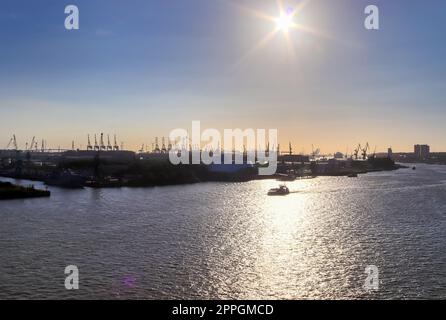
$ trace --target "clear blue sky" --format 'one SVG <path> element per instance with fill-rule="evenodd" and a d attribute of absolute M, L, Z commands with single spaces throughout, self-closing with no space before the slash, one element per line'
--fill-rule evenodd
<path fill-rule="evenodd" d="M 430 143 L 434 150 L 446 150 L 446 24 L 446 1 L 418 0 L 316 0 L 310 1 L 295 18 L 296 22 L 314 29 L 316 34 L 293 29 L 289 32 L 294 54 L 289 49 L 284 35 L 280 33 L 258 50 L 252 50 L 262 37 L 275 28 L 274 23 L 257 17 L 241 6 L 273 16 L 279 16 L 276 1 L 182 0 L 132 0 L 128 1 L 108 0 L 38 1 L 2 0 L 0 7 L 0 148 L 4 147 L 14 132 L 22 144 L 35 136 L 47 139 L 52 146 L 70 147 L 72 139 L 85 146 L 87 133 L 115 133 L 133 150 L 142 143 L 150 144 L 154 136 L 167 136 L 171 129 L 179 127 L 189 128 L 192 120 L 201 120 L 204 127 L 229 128 L 278 128 L 281 143 L 292 141 L 296 149 L 308 151 L 313 143 L 327 152 L 342 151 L 359 143 L 368 141 L 382 150 L 391 145 L 397 150 L 411 150 L 413 143 Z M 379 31 L 364 30 L 364 9 L 369 3 L 380 7 L 381 27 Z M 69 4 L 78 5 L 80 12 L 80 31 L 64 30 L 64 7 Z M 296 7 L 303 1 L 284 1 L 287 7 Z"/>

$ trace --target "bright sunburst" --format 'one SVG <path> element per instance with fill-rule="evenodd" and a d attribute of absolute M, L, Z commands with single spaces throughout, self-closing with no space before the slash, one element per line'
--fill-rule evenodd
<path fill-rule="evenodd" d="M 237 6 L 244 11 L 246 11 L 263 20 L 269 21 L 275 24 L 275 27 L 258 42 L 248 53 L 244 55 L 238 63 L 239 64 L 259 49 L 263 47 L 280 32 L 283 33 L 290 56 L 294 58 L 294 49 L 291 37 L 290 35 L 292 31 L 297 31 L 309 33 L 324 38 L 333 38 L 330 36 L 320 32 L 308 26 L 296 22 L 298 14 L 299 16 L 302 10 L 310 0 L 302 0 L 297 6 L 293 7 L 284 8 L 282 0 L 277 0 L 278 10 L 278 16 L 272 16 L 265 13 L 242 6 L 238 4 Z"/>
<path fill-rule="evenodd" d="M 276 20 L 276 28 L 284 32 L 288 32 L 289 28 L 293 26 L 293 14 L 288 12 L 287 13 L 283 12 Z"/>

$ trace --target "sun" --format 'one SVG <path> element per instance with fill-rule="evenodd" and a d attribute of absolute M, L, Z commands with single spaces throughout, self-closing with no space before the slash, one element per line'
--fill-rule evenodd
<path fill-rule="evenodd" d="M 291 28 L 293 25 L 293 15 L 289 13 L 282 13 L 276 20 L 276 25 L 277 29 L 283 32 L 288 32 L 289 28 Z"/>
<path fill-rule="evenodd" d="M 291 31 L 297 31 L 333 41 L 338 41 L 334 36 L 311 27 L 300 22 L 303 10 L 311 0 L 301 0 L 298 6 L 285 8 L 282 0 L 276 0 L 278 8 L 277 7 L 279 16 L 273 16 L 263 12 L 238 4 L 234 4 L 241 10 L 247 12 L 252 15 L 263 20 L 269 21 L 275 25 L 273 29 L 262 37 L 243 57 L 242 56 L 236 64 L 239 65 L 260 49 L 264 47 L 274 38 L 280 33 L 282 33 L 284 39 L 285 39 L 289 55 L 293 59 L 295 55 L 293 42 L 297 37 L 291 35 Z"/>

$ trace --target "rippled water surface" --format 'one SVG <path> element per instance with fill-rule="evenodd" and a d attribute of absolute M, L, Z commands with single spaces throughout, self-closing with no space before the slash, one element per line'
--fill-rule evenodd
<path fill-rule="evenodd" d="M 356 298 L 446 298 L 446 166 L 430 166 L 418 165 L 418 169 L 368 174 L 357 179 L 342 177 L 323 177 L 289 183 L 290 191 L 299 191 L 286 197 L 266 197 L 268 189 L 277 185 L 277 181 L 269 180 L 235 184 L 215 183 L 141 189 L 65 190 L 51 187 L 52 197 L 47 199 L 0 201 L 0 299 L 11 298 L 161 299 L 172 298 L 298 299 L 303 298 L 331 299 Z M 64 288 L 64 270 L 66 265 L 77 265 L 80 272 L 80 290 L 69 291 Z M 369 293 L 363 287 L 366 278 L 365 269 L 369 264 L 379 267 L 379 291 Z"/>

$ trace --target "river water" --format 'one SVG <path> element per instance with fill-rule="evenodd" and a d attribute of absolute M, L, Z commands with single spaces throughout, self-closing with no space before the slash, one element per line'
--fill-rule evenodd
<path fill-rule="evenodd" d="M 358 178 L 324 177 L 287 183 L 293 193 L 285 197 L 266 197 L 268 189 L 277 185 L 275 180 L 256 181 L 245 183 L 207 183 L 173 187 L 66 190 L 51 188 L 52 198 L 0 201 L 0 299 L 263 299 L 405 299 L 446 298 L 446 166 L 418 165 L 416 171 L 406 169 L 362 175 Z M 66 290 L 64 268 L 75 264 L 79 270 L 79 290 Z M 378 268 L 379 285 L 377 290 L 369 290 L 363 286 L 368 280 L 365 270 L 371 264 Z"/>

